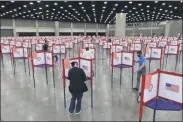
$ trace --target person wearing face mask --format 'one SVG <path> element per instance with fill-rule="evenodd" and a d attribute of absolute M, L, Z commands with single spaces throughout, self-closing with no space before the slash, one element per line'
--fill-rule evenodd
<path fill-rule="evenodd" d="M 137 84 L 135 88 L 133 89 L 136 90 L 138 91 L 140 86 L 140 82 L 141 76 L 146 74 L 146 65 L 145 67 L 146 58 L 142 55 L 142 51 L 137 51 L 137 55 L 139 58 L 139 60 L 134 62 L 137 62 L 139 64 L 139 68 L 137 70 Z"/>

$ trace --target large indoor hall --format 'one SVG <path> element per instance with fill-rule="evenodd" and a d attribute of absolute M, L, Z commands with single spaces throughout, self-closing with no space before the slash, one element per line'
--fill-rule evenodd
<path fill-rule="evenodd" d="M 0 1 L 0 19 L 1 31 L 0 54 L 1 96 L 1 121 L 140 121 L 182 121 L 182 79 L 183 75 L 182 70 L 182 43 L 183 45 L 182 29 L 183 1 L 68 1 L 44 1 Z"/>

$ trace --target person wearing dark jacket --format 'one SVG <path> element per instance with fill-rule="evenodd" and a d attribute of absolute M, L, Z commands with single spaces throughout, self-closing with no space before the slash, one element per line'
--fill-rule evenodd
<path fill-rule="evenodd" d="M 48 41 L 46 39 L 45 42 L 43 46 L 43 51 L 48 51 Z"/>
<path fill-rule="evenodd" d="M 79 68 L 78 67 L 78 63 L 76 62 L 72 62 L 71 64 L 72 68 L 69 70 L 68 74 L 68 78 L 70 81 L 69 90 L 72 96 L 70 103 L 69 112 L 69 113 L 73 113 L 76 108 L 76 114 L 79 114 L 81 111 L 81 105 L 83 94 L 84 92 L 88 91 L 88 89 L 85 83 L 86 79 L 86 75 L 83 69 Z M 76 101 L 77 99 L 77 103 L 76 105 Z"/>

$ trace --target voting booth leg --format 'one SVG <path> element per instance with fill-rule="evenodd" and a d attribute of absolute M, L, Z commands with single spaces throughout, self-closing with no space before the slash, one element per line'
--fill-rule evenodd
<path fill-rule="evenodd" d="M 45 66 L 46 79 L 47 84 L 48 86 L 48 77 L 47 70 L 47 66 Z"/>
<path fill-rule="evenodd" d="M 91 88 L 91 108 L 93 108 L 93 88 Z"/>
<path fill-rule="evenodd" d="M 178 56 L 177 54 L 176 59 L 175 70 L 177 69 L 178 60 Z"/>
<path fill-rule="evenodd" d="M 26 74 L 26 67 L 25 58 L 23 59 L 24 63 L 24 70 Z"/>
<path fill-rule="evenodd" d="M 166 61 L 165 68 L 167 65 L 168 55 L 167 54 Z"/>
<path fill-rule="evenodd" d="M 13 68 L 14 72 L 14 76 L 15 75 L 16 69 L 16 62 L 14 60 L 13 66 L 14 70 Z"/>
<path fill-rule="evenodd" d="M 133 85 L 134 73 L 132 71 L 132 84 L 131 88 L 133 89 Z"/>
<path fill-rule="evenodd" d="M 29 74 L 30 76 L 30 65 L 29 60 L 28 58 L 28 64 Z"/>
<path fill-rule="evenodd" d="M 150 73 L 150 69 L 151 59 L 149 59 L 149 71 Z"/>
<path fill-rule="evenodd" d="M 113 88 L 113 71 L 111 74 L 111 88 Z"/>
<path fill-rule="evenodd" d="M 94 72 L 95 76 L 95 82 L 96 80 L 96 74 L 97 76 L 96 69 L 97 62 L 95 58 L 95 74 Z"/>
<path fill-rule="evenodd" d="M 120 86 L 122 84 L 121 80 L 122 74 L 122 68 L 120 68 Z"/>
<path fill-rule="evenodd" d="M 1 56 L 1 60 L 3 68 L 4 68 L 4 66 L 3 55 Z"/>
<path fill-rule="evenodd" d="M 33 71 L 33 77 L 34 89 L 35 87 L 35 75 Z"/>
<path fill-rule="evenodd" d="M 64 106 L 66 109 L 66 99 L 65 88 L 64 89 Z"/>
<path fill-rule="evenodd" d="M 55 79 L 54 70 L 53 72 L 53 83 L 55 89 Z"/>
<path fill-rule="evenodd" d="M 155 122 L 156 110 L 154 108 L 153 115 L 153 122 Z"/>

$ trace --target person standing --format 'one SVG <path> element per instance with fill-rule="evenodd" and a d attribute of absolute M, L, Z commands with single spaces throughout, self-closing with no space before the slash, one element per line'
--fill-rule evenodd
<path fill-rule="evenodd" d="M 138 91 L 140 86 L 140 82 L 141 76 L 146 74 L 146 65 L 145 67 L 146 58 L 142 55 L 142 51 L 137 51 L 137 55 L 139 58 L 139 60 L 134 62 L 137 62 L 139 64 L 139 68 L 137 70 L 137 84 L 135 88 L 133 89 L 136 90 Z"/>
<path fill-rule="evenodd" d="M 88 47 L 85 48 L 86 50 L 81 57 L 87 59 L 93 59 L 93 55 L 91 51 L 90 51 Z"/>
<path fill-rule="evenodd" d="M 45 42 L 43 46 L 43 51 L 48 51 L 48 42 L 45 38 Z"/>
<path fill-rule="evenodd" d="M 68 74 L 68 78 L 70 81 L 69 90 L 72 96 L 70 103 L 69 112 L 70 114 L 74 113 L 74 109 L 77 115 L 78 114 L 81 112 L 81 106 L 83 94 L 84 92 L 88 91 L 88 89 L 85 83 L 86 79 L 86 75 L 83 69 L 79 68 L 78 67 L 78 63 L 76 62 L 71 62 L 71 64 L 72 68 L 69 70 Z M 76 105 L 76 101 L 77 99 L 77 103 Z"/>

